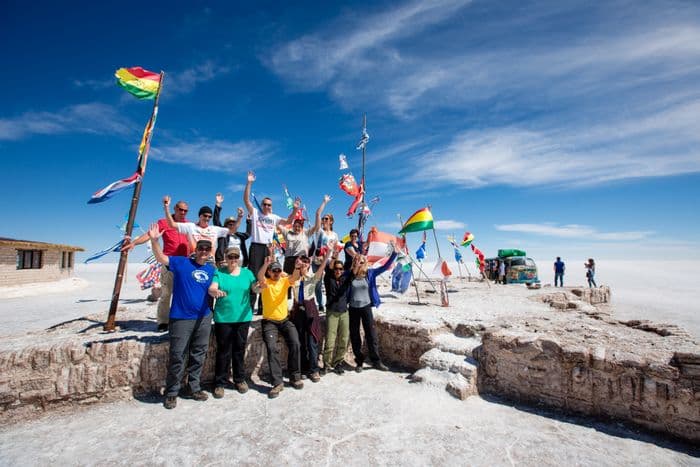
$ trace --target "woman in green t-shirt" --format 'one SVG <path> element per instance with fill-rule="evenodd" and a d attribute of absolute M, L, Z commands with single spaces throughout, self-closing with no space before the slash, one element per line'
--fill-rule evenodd
<path fill-rule="evenodd" d="M 240 266 L 241 251 L 237 246 L 226 249 L 225 256 L 227 265 L 219 269 L 215 274 L 208 293 L 216 299 L 214 310 L 215 332 L 217 344 L 215 367 L 215 381 L 214 398 L 222 398 L 224 394 L 224 387 L 228 381 L 229 368 L 232 367 L 233 379 L 236 388 L 241 395 L 249 390 L 246 382 L 244 358 L 249 328 L 253 316 L 250 300 L 251 291 L 258 293 L 257 281 L 250 269 Z"/>

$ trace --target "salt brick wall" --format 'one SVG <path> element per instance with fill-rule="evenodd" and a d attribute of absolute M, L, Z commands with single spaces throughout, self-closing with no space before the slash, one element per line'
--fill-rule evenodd
<path fill-rule="evenodd" d="M 41 282 L 49 282 L 71 277 L 73 270 L 72 268 L 61 269 L 60 266 L 62 251 L 58 250 L 43 250 L 42 259 L 43 265 L 41 269 L 17 269 L 17 248 L 6 246 L 0 247 L 0 286 L 9 286 Z"/>

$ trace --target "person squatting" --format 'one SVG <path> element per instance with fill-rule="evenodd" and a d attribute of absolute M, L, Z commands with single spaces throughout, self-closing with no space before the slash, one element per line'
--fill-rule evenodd
<path fill-rule="evenodd" d="M 270 388 L 267 394 L 270 399 L 277 398 L 285 387 L 277 338 L 282 337 L 288 349 L 286 366 L 289 386 L 298 390 L 303 388 L 303 376 L 315 384 L 329 371 L 341 375 L 348 371 L 362 372 L 367 357 L 376 370 L 389 370 L 380 358 L 372 308 L 381 305 L 375 278 L 385 270 L 397 255 L 396 248 L 384 266 L 370 270 L 363 246 L 355 240 L 359 233 L 353 228 L 344 261 L 337 258 L 341 249 L 337 234 L 333 230 L 333 215 L 322 213 L 331 198 L 326 195 L 315 213 L 315 224 L 306 231 L 299 199 L 295 201 L 292 211 L 286 219 L 273 213 L 272 199 L 265 197 L 258 208 L 250 200 L 251 188 L 257 177 L 249 171 L 243 198 L 247 213 L 244 233 L 238 231 L 245 213 L 241 207 L 221 225 L 220 215 L 224 198 L 217 192 L 214 212 L 208 205 L 199 209 L 197 222 L 187 221 L 188 203 L 179 200 L 171 214 L 169 195 L 163 198 L 164 217 L 151 225 L 147 232 L 133 241 L 126 237 L 124 250 L 150 241 L 155 259 L 163 265 L 161 275 L 166 293 L 161 294 L 158 310 L 158 330 L 169 334 L 169 354 L 163 404 L 166 409 L 176 408 L 178 396 L 204 402 L 209 396 L 201 387 L 200 381 L 212 329 L 216 340 L 215 372 L 213 398 L 222 398 L 228 386 L 243 394 L 249 390 L 245 368 L 245 351 L 256 302 L 267 356 Z M 282 265 L 276 258 L 273 239 L 278 228 L 288 238 Z M 351 341 L 355 365 L 351 365 L 344 359 Z M 324 337 L 319 316 L 325 310 L 326 328 Z M 364 355 L 360 325 L 362 325 L 368 355 Z"/>

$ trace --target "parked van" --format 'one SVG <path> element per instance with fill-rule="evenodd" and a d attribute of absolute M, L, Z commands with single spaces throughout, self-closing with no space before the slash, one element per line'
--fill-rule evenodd
<path fill-rule="evenodd" d="M 487 268 L 486 273 L 489 278 L 495 280 L 498 274 L 496 263 L 499 261 L 505 262 L 506 278 L 506 283 L 519 283 L 532 284 L 539 283 L 538 273 L 536 264 L 533 259 L 526 256 L 526 252 L 521 250 L 499 250 L 498 257 L 485 259 Z"/>

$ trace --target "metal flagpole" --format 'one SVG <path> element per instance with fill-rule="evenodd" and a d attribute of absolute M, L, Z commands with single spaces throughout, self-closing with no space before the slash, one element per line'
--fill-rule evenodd
<path fill-rule="evenodd" d="M 122 250 L 120 256 L 110 307 L 107 320 L 103 327 L 104 331 L 111 332 L 115 332 L 116 313 L 124 275 L 128 257 L 128 251 Z M 151 125 L 151 132 L 147 137 L 145 154 L 142 154 L 137 163 L 137 172 L 141 174 L 141 179 L 135 184 L 129 214 L 125 232 L 125 237 L 131 237 L 142 186 L 146 163 L 146 160 L 141 161 L 141 157 L 147 158 L 147 149 L 150 144 L 150 139 L 152 135 L 153 128 Z M 163 85 L 165 72 L 160 71 L 160 84 L 154 102 L 151 118 L 148 123 L 153 126 L 160 95 Z"/>
<path fill-rule="evenodd" d="M 361 190 L 361 201 L 359 206 L 360 210 L 360 213 L 358 217 L 358 224 L 359 238 L 362 239 L 363 237 L 363 233 L 365 220 L 364 218 L 365 196 L 366 191 L 365 180 L 365 172 L 366 150 L 366 141 L 362 146 L 362 167 L 361 182 L 360 186 Z M 363 133 L 361 139 L 363 139 L 366 131 L 366 113 L 363 113 Z"/>
<path fill-rule="evenodd" d="M 438 291 L 428 275 L 424 272 L 419 262 L 417 261 L 411 256 L 410 251 L 407 245 L 406 249 L 406 253 L 410 260 L 412 265 L 415 264 L 418 268 L 420 272 L 431 285 L 435 293 L 438 293 Z M 403 222 L 400 214 L 397 215 L 402 226 Z M 416 287 L 417 295 L 418 293 L 417 284 L 414 277 L 414 284 Z"/>
<path fill-rule="evenodd" d="M 446 284 L 444 275 L 441 280 L 441 296 L 442 306 L 449 306 L 449 298 Z M 438 253 L 438 259 L 441 261 L 440 266 L 442 266 L 442 261 L 444 261 L 441 256 L 440 250 L 439 249 L 439 245 L 435 229 L 432 228 L 433 233 L 436 244 L 436 248 Z M 428 209 L 430 210 L 432 206 L 428 205 Z M 442 273 L 442 267 L 441 269 L 441 275 Z"/>

